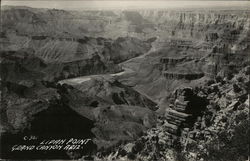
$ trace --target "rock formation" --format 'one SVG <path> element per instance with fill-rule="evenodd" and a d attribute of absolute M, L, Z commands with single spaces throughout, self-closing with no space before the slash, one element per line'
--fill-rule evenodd
<path fill-rule="evenodd" d="M 54 135 L 62 137 L 66 136 L 92 138 L 91 150 L 86 153 L 79 151 L 74 152 L 64 151 L 58 154 L 63 159 L 78 159 L 86 155 L 88 159 L 95 152 L 95 160 L 117 160 L 122 159 L 129 160 L 176 160 L 186 158 L 190 160 L 223 160 L 230 161 L 247 159 L 247 150 L 244 138 L 248 133 L 245 126 L 248 122 L 249 102 L 249 59 L 249 28 L 250 22 L 248 10 L 171 10 L 95 11 L 75 11 L 6 6 L 1 8 L 2 28 L 0 35 L 1 48 L 0 57 L 1 66 L 0 70 L 1 78 L 1 131 L 3 131 L 4 144 L 7 148 L 1 151 L 4 155 L 13 157 L 22 155 L 6 151 L 11 146 L 22 139 L 23 135 L 32 134 L 47 137 Z M 64 80 L 69 78 L 84 79 L 71 84 Z M 32 158 L 46 157 L 42 152 Z M 49 156 L 53 158 L 53 153 L 48 153 Z"/>
<path fill-rule="evenodd" d="M 166 77 L 168 79 L 184 79 L 191 80 L 198 79 L 204 76 L 204 73 L 191 73 L 193 74 L 189 73 L 177 73 L 167 72 L 167 71 L 163 73 L 164 77 Z"/>
<path fill-rule="evenodd" d="M 249 134 L 248 125 L 249 120 L 248 116 L 249 110 L 249 95 L 247 91 L 249 87 L 249 66 L 240 71 L 232 80 L 217 80 L 217 82 L 208 82 L 207 86 L 198 88 L 193 88 L 187 87 L 178 89 L 172 93 L 169 108 L 166 112 L 165 117 L 159 117 L 157 126 L 148 130 L 142 137 L 131 143 L 131 142 L 120 146 L 107 157 L 103 154 L 102 159 L 114 160 L 122 160 L 126 159 L 137 160 L 206 160 L 214 160 L 218 159 L 227 160 L 236 160 L 234 159 L 244 160 L 248 158 L 247 139 Z"/>

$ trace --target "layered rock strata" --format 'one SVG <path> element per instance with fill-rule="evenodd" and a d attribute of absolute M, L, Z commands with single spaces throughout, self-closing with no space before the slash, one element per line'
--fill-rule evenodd
<path fill-rule="evenodd" d="M 188 74 L 190 73 L 176 73 L 165 71 L 163 74 L 165 78 L 170 79 L 176 79 L 176 80 L 180 79 L 193 80 L 198 79 L 204 76 L 204 73 L 196 73 L 190 74 L 192 73 Z"/>

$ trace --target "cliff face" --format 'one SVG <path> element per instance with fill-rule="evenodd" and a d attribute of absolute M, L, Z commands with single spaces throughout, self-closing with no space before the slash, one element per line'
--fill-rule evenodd
<path fill-rule="evenodd" d="M 215 160 L 219 158 L 223 160 L 233 160 L 247 158 L 247 154 L 246 150 L 238 150 L 243 147 L 247 147 L 246 144 L 241 144 L 245 137 L 249 134 L 249 130 L 245 129 L 245 127 L 250 118 L 246 118 L 249 111 L 249 98 L 247 91 L 249 87 L 249 66 L 244 68 L 229 81 L 224 81 L 219 79 L 215 82 L 211 81 L 206 86 L 194 89 L 190 89 L 200 97 L 198 100 L 202 101 L 202 97 L 205 104 L 198 106 L 192 105 L 190 109 L 191 111 L 195 111 L 196 117 L 193 121 L 189 121 L 189 123 L 195 123 L 191 126 L 185 125 L 185 121 L 175 127 L 182 128 L 180 135 L 176 138 L 181 145 L 180 148 L 187 152 L 186 157 L 190 160 L 199 158 L 203 158 L 207 160 Z M 180 100 L 184 97 L 176 92 L 173 94 L 173 98 L 177 96 L 170 111 L 174 110 L 182 113 L 191 114 L 183 109 L 183 107 L 189 108 L 189 103 L 188 99 Z M 170 125 L 173 120 L 172 117 L 167 117 L 167 121 Z M 167 115 L 173 116 L 173 113 L 167 111 Z M 192 157 L 191 153 L 192 151 L 196 151 L 196 154 Z M 221 151 L 216 154 L 215 149 Z M 171 130 L 174 127 L 168 126 Z M 235 149 L 231 149 L 232 145 Z M 199 113 L 195 110 L 201 111 Z M 179 118 L 182 118 L 180 114 Z"/>
<path fill-rule="evenodd" d="M 164 72 L 164 77 L 166 77 L 168 79 L 176 79 L 176 80 L 180 79 L 193 80 L 198 79 L 204 76 L 204 73 L 180 73 L 168 72 Z"/>
<path fill-rule="evenodd" d="M 223 39 L 228 33 L 230 37 L 233 38 L 237 37 L 241 33 L 245 32 L 249 24 L 249 20 L 248 11 L 243 11 L 243 13 L 240 11 L 234 11 L 230 12 L 226 11 L 209 11 L 203 10 L 205 11 L 142 11 L 140 12 L 143 18 L 149 20 L 155 24 L 159 25 L 159 29 L 168 32 L 168 35 L 173 36 L 176 38 L 186 38 L 206 40 L 205 39 L 212 41 L 221 38 Z M 231 37 L 231 35 L 235 35 L 235 37 Z M 224 32 L 225 29 L 229 32 Z"/>

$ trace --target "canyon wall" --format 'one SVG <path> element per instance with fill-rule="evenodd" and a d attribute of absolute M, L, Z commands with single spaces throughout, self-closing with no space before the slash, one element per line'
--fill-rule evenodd
<path fill-rule="evenodd" d="M 245 67 L 249 64 L 249 33 L 250 18 L 248 10 L 193 10 L 139 10 L 117 11 L 71 11 L 52 9 L 37 9 L 26 7 L 3 7 L 1 14 L 3 24 L 0 36 L 0 41 L 2 46 L 0 55 L 1 63 L 1 123 L 1 128 L 5 134 L 10 136 L 21 135 L 34 130 L 37 134 L 47 128 L 41 124 L 48 121 L 53 121 L 49 129 L 61 128 L 70 121 L 70 131 L 92 137 L 97 146 L 92 150 L 108 149 L 107 155 L 116 146 L 127 141 L 132 141 L 139 138 L 135 147 L 128 145 L 129 152 L 123 149 L 116 154 L 135 156 L 135 154 L 147 155 L 150 147 L 156 151 L 151 150 L 153 159 L 158 160 L 160 155 L 169 155 L 163 149 L 170 148 L 176 145 L 180 145 L 186 148 L 197 138 L 202 138 L 200 144 L 209 143 L 207 137 L 218 134 L 218 129 L 225 127 L 225 117 L 221 118 L 223 112 L 228 117 L 232 111 L 234 118 L 245 114 L 248 99 L 246 95 L 248 86 L 249 67 Z M 99 75 L 88 81 L 76 85 L 62 84 L 57 84 L 58 80 L 91 75 Z M 109 74 L 119 72 L 125 69 L 131 71 L 113 78 Z M 59 121 L 52 119 L 44 119 L 49 115 L 56 116 L 58 109 L 60 113 Z M 79 132 L 75 125 L 81 123 L 88 129 L 81 128 Z M 158 125 L 156 126 L 157 116 L 167 118 L 158 120 Z M 211 127 L 208 133 L 203 127 Z M 71 115 L 64 120 L 67 114 Z M 143 134 L 147 135 L 140 138 Z"/>

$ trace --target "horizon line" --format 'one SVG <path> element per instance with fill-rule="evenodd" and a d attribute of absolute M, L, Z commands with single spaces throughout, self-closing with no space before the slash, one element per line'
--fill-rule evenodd
<path fill-rule="evenodd" d="M 174 1 L 168 0 L 158 0 L 154 1 L 150 0 L 134 0 L 136 1 L 128 0 L 72 0 L 74 1 L 56 0 L 51 1 L 45 0 L 37 0 L 33 1 L 29 0 L 1 0 L 1 7 L 6 6 L 22 6 L 34 8 L 48 8 L 48 9 L 52 8 L 69 10 L 70 9 L 115 9 L 122 9 L 135 8 L 148 9 L 181 8 L 204 8 L 202 9 L 211 8 L 231 8 L 235 7 L 239 8 L 246 8 L 246 9 L 250 8 L 250 1 L 231 1 L 199 0 L 178 0 Z M 194 1 L 196 3 L 190 3 Z"/>

